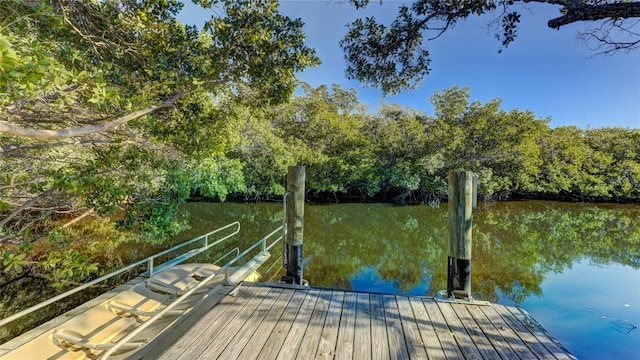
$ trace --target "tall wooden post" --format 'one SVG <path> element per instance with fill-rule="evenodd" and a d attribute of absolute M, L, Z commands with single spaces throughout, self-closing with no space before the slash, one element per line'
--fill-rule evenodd
<path fill-rule="evenodd" d="M 301 285 L 303 280 L 302 275 L 302 258 L 304 215 L 305 189 L 305 166 L 288 166 L 287 189 L 289 193 L 286 212 L 286 223 L 287 225 L 285 253 L 287 257 L 286 275 L 282 281 Z"/>
<path fill-rule="evenodd" d="M 473 176 L 471 172 L 465 171 L 451 171 L 449 174 L 449 181 L 448 192 L 449 196 L 448 205 L 449 233 L 448 266 L 447 293 L 448 297 L 467 298 L 471 299 L 471 259 L 472 237 L 472 212 L 474 192 L 473 191 Z"/>

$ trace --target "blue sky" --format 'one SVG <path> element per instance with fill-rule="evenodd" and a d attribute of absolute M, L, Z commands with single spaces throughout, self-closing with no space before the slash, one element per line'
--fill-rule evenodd
<path fill-rule="evenodd" d="M 318 68 L 310 68 L 299 74 L 300 79 L 314 86 L 337 83 L 344 88 L 356 88 L 361 102 L 369 103 L 372 111 L 382 102 L 406 105 L 433 114 L 429 99 L 435 91 L 447 89 L 455 85 L 470 87 L 471 99 L 485 102 L 498 97 L 503 100 L 503 109 L 531 110 L 538 118 L 550 118 L 551 127 L 574 125 L 584 128 L 594 128 L 615 126 L 640 128 L 640 50 L 609 56 L 594 56 L 594 52 L 577 39 L 577 33 L 589 23 L 572 24 L 557 30 L 548 29 L 546 22 L 558 14 L 558 6 L 531 3 L 522 9 L 521 25 L 516 41 L 499 54 L 501 44 L 484 25 L 493 19 L 491 14 L 461 22 L 437 39 L 425 44 L 431 55 L 431 72 L 417 89 L 386 97 L 377 89 L 363 88 L 359 82 L 345 79 L 343 53 L 338 43 L 346 31 L 345 25 L 358 17 L 373 16 L 387 23 L 392 22 L 400 1 L 374 1 L 364 10 L 356 11 L 352 6 L 329 0 L 305 1 L 283 1 L 281 3 L 281 13 L 304 21 L 307 45 L 315 48 L 322 62 Z M 185 6 L 181 19 L 187 23 L 201 25 L 210 15 L 190 3 Z"/>

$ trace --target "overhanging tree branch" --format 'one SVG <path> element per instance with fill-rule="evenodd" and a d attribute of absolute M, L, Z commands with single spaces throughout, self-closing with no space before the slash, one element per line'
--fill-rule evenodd
<path fill-rule="evenodd" d="M 603 23 L 596 27 L 589 27 L 584 31 L 579 33 L 579 38 L 586 43 L 593 43 L 594 45 L 589 47 L 594 51 L 597 51 L 596 55 L 605 54 L 613 54 L 619 51 L 630 51 L 640 46 L 640 31 L 636 30 L 640 22 L 640 18 L 633 21 L 629 19 L 607 19 Z"/>
<path fill-rule="evenodd" d="M 566 7 L 567 13 L 559 18 L 552 19 L 547 23 L 550 28 L 558 29 L 562 26 L 580 21 L 590 21 L 606 19 L 610 18 L 614 19 L 619 18 L 627 18 L 640 17 L 640 2 L 625 2 L 597 5 L 588 5 L 583 2 L 579 2 L 579 4 L 574 4 Z"/>
<path fill-rule="evenodd" d="M 13 144 L 0 146 L 0 154 L 12 152 L 17 151 L 50 148 L 75 144 L 106 144 L 113 143 L 113 140 L 109 139 L 107 140 L 89 139 L 91 140 L 77 140 L 63 141 L 52 143 L 28 144 Z"/>
<path fill-rule="evenodd" d="M 437 38 L 458 22 L 472 16 L 479 16 L 500 9 L 499 16 L 491 23 L 501 32 L 494 34 L 505 48 L 515 40 L 521 19 L 518 7 L 524 4 L 537 3 L 560 6 L 561 16 L 548 21 L 548 26 L 557 29 L 565 25 L 582 21 L 600 21 L 604 26 L 588 32 L 583 37 L 601 44 L 600 53 L 614 53 L 621 50 L 630 50 L 638 47 L 640 43 L 638 24 L 629 19 L 640 19 L 640 0 L 487 0 L 483 1 L 471 0 L 414 0 L 411 5 L 405 4 L 400 6 L 395 20 L 388 26 L 371 17 L 357 19 L 349 24 L 347 33 L 340 42 L 347 65 L 346 73 L 348 78 L 360 80 L 364 85 L 380 87 L 384 94 L 393 94 L 416 87 L 429 72 L 430 55 L 423 43 Z M 349 0 L 358 8 L 366 6 L 371 0 Z M 434 32 L 436 36 L 428 37 L 424 35 Z"/>
<path fill-rule="evenodd" d="M 41 198 L 53 192 L 53 190 L 49 189 L 41 194 L 30 199 L 26 202 L 17 208 L 12 210 L 13 211 L 4 218 L 5 219 L 0 220 L 0 228 L 4 227 L 10 220 L 21 212 L 29 207 Z"/>
<path fill-rule="evenodd" d="M 16 136 L 39 139 L 54 139 L 78 137 L 96 133 L 106 132 L 116 127 L 155 111 L 159 109 L 172 106 L 177 100 L 190 93 L 196 90 L 196 87 L 188 90 L 180 91 L 159 105 L 153 105 L 118 118 L 114 120 L 103 124 L 86 126 L 69 129 L 54 130 L 38 129 L 29 129 L 9 124 L 7 121 L 0 121 L 0 133 Z"/>

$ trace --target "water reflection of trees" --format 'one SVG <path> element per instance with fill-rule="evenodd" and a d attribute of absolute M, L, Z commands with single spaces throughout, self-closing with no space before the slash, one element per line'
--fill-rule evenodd
<path fill-rule="evenodd" d="M 529 201 L 515 202 L 482 203 L 474 213 L 473 277 L 472 290 L 477 298 L 495 301 L 502 297 L 518 303 L 530 296 L 542 294 L 541 285 L 547 274 L 563 272 L 577 260 L 587 258 L 590 262 L 604 265 L 615 263 L 640 268 L 640 226 L 636 223 L 640 215 L 640 207 L 636 205 L 603 205 Z M 307 206 L 305 213 L 304 247 L 305 277 L 315 286 L 352 289 L 351 280 L 366 269 L 372 269 L 381 281 L 406 293 L 427 282 L 427 296 L 446 287 L 447 233 L 447 205 L 443 204 L 439 209 L 423 206 L 396 207 L 383 204 L 340 204 Z M 241 246 L 247 246 L 280 225 L 282 213 L 280 203 L 256 204 L 188 204 L 192 229 L 183 236 L 187 238 L 236 220 L 242 222 Z"/>
<path fill-rule="evenodd" d="M 495 280 L 496 287 L 492 288 L 481 282 L 476 282 L 475 290 L 490 299 L 495 299 L 497 290 L 518 303 L 531 294 L 541 294 L 540 284 L 548 272 L 562 272 L 577 260 L 587 258 L 591 262 L 601 264 L 617 263 L 639 268 L 638 244 L 640 240 L 640 228 L 633 222 L 640 214 L 638 206 L 605 206 L 540 202 L 525 202 L 504 204 L 479 211 L 476 217 L 474 266 L 488 265 L 475 272 L 478 276 L 505 277 L 501 280 Z M 495 276 L 485 275 L 485 271 L 491 272 L 495 271 Z"/>
<path fill-rule="evenodd" d="M 446 235 L 446 213 L 426 207 L 394 207 L 378 204 L 347 204 L 307 207 L 305 217 L 305 257 L 310 256 L 305 276 L 313 284 L 339 284 L 344 283 L 367 267 L 372 268 L 381 279 L 392 284 L 402 292 L 408 292 L 425 278 L 433 275 L 434 268 L 428 265 L 437 263 L 446 253 L 441 246 L 442 240 L 438 238 Z M 422 231 L 427 227 L 432 230 L 428 232 Z"/>
<path fill-rule="evenodd" d="M 633 206 L 588 205 L 545 202 L 486 203 L 474 214 L 473 281 L 472 289 L 476 297 L 496 301 L 502 296 L 518 303 L 533 295 L 541 295 L 541 283 L 549 272 L 562 272 L 577 260 L 588 258 L 590 262 L 601 264 L 617 263 L 639 269 L 640 227 L 633 222 L 640 216 L 640 208 Z M 446 204 L 437 211 L 428 207 L 394 207 L 376 204 L 347 204 L 343 205 L 316 206 L 307 208 L 305 224 L 305 256 L 308 260 L 305 276 L 313 285 L 350 287 L 349 280 L 366 268 L 371 267 L 383 281 L 392 284 L 402 292 L 408 292 L 430 277 L 428 295 L 446 287 L 447 232 L 446 225 Z"/>

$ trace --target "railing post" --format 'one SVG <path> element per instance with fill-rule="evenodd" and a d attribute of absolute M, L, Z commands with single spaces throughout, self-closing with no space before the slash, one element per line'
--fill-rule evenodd
<path fill-rule="evenodd" d="M 448 258 L 447 297 L 466 298 L 471 300 L 471 274 L 472 218 L 473 198 L 474 194 L 473 187 L 473 176 L 471 172 L 465 171 L 450 171 L 448 183 L 448 215 L 449 235 Z"/>
<path fill-rule="evenodd" d="M 153 276 L 154 266 L 154 259 L 152 256 L 148 261 L 148 269 L 149 277 Z"/>
<path fill-rule="evenodd" d="M 287 183 L 287 190 L 289 193 L 286 212 L 286 241 L 285 256 L 287 257 L 286 274 L 282 279 L 285 282 L 302 285 L 303 279 L 302 258 L 304 215 L 305 187 L 305 166 L 291 166 L 288 168 Z"/>

